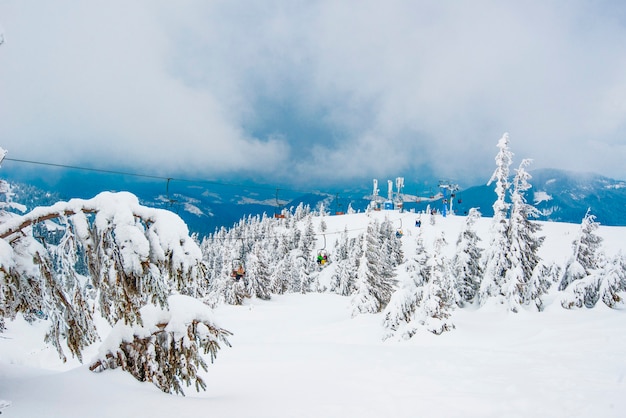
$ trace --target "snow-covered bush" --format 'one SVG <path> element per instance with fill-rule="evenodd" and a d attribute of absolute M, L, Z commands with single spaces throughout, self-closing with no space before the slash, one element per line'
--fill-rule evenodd
<path fill-rule="evenodd" d="M 564 294 L 561 303 L 564 308 L 593 308 L 600 299 L 608 306 L 612 308 L 623 301 L 623 293 L 626 289 L 626 275 L 624 257 L 620 254 L 611 260 L 607 260 L 601 250 L 602 239 L 594 232 L 599 228 L 599 224 L 595 221 L 595 216 L 588 210 L 582 221 L 577 238 L 572 242 L 573 253 L 566 265 L 559 286 L 559 290 L 563 290 Z"/>

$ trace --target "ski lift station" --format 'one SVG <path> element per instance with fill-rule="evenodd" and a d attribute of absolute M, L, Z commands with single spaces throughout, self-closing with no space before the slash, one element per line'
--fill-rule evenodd
<path fill-rule="evenodd" d="M 381 197 L 377 179 L 373 179 L 373 190 L 371 195 L 366 197 L 370 201 L 369 210 L 397 210 L 401 212 L 405 210 L 407 203 L 414 207 L 411 211 L 418 209 L 425 210 L 428 205 L 431 210 L 439 212 L 444 216 L 450 214 L 454 214 L 454 203 L 459 187 L 458 185 L 448 181 L 440 181 L 438 185 L 438 193 L 431 193 L 427 196 L 413 195 L 404 193 L 404 177 L 398 177 L 393 181 L 388 179 L 388 188 L 386 197 Z M 457 202 L 461 203 L 460 198 Z"/>

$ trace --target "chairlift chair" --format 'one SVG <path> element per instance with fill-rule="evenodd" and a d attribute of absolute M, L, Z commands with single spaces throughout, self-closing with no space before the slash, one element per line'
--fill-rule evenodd
<path fill-rule="evenodd" d="M 241 253 L 239 258 L 233 259 L 231 268 L 232 267 L 230 276 L 234 278 L 236 282 L 243 277 L 245 277 L 246 272 L 244 260 L 245 258 L 245 251 L 244 242 L 243 238 L 239 237 L 241 241 Z"/>
<path fill-rule="evenodd" d="M 319 250 L 317 255 L 317 259 L 316 259 L 318 264 L 323 267 L 327 265 L 329 263 L 329 259 L 328 254 L 324 249 L 320 250 Z"/>
<path fill-rule="evenodd" d="M 325 234 L 323 234 L 324 244 L 322 248 L 318 251 L 316 259 L 317 263 L 322 267 L 324 267 L 330 262 L 328 253 L 325 248 L 326 246 L 326 239 Z"/>
<path fill-rule="evenodd" d="M 232 263 L 232 267 L 231 276 L 232 277 L 237 281 L 244 277 L 246 273 L 245 266 L 243 260 L 239 259 L 235 259 Z"/>

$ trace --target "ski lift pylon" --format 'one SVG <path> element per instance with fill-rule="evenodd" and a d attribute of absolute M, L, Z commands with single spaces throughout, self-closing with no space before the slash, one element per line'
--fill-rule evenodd
<path fill-rule="evenodd" d="M 282 212 L 281 207 L 280 209 L 279 192 L 279 188 L 276 188 L 276 193 L 275 197 L 276 203 L 276 208 L 275 212 L 274 217 L 278 219 L 282 219 L 286 217 L 285 216 Z"/>
<path fill-rule="evenodd" d="M 344 215 L 345 213 L 342 209 L 342 207 L 340 203 L 339 202 L 339 193 L 337 193 L 335 199 L 336 208 L 335 215 Z"/>

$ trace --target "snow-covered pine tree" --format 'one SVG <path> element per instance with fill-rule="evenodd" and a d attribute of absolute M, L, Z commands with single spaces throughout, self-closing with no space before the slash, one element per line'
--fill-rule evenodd
<path fill-rule="evenodd" d="M 381 246 L 386 254 L 386 259 L 387 264 L 384 268 L 385 273 L 390 274 L 390 278 L 394 276 L 393 269 L 404 262 L 404 257 L 401 238 L 397 235 L 392 223 L 387 217 L 380 225 L 380 236 Z"/>
<path fill-rule="evenodd" d="M 272 263 L 274 266 L 270 279 L 270 292 L 277 294 L 283 294 L 289 291 L 291 287 L 291 275 L 293 268 L 291 257 L 289 256 L 290 251 L 294 249 L 289 247 L 290 242 L 286 233 L 282 233 L 277 239 L 276 249 L 273 253 Z"/>
<path fill-rule="evenodd" d="M 314 267 L 315 259 L 313 253 L 315 238 L 315 232 L 312 220 L 312 216 L 310 212 L 303 218 L 305 225 L 304 230 L 301 235 L 298 250 L 299 254 L 295 261 L 296 270 L 298 274 L 298 287 L 297 291 L 301 293 L 309 293 L 314 286 L 313 283 L 314 279 L 315 279 L 311 273 L 316 268 Z"/>
<path fill-rule="evenodd" d="M 260 240 L 255 243 L 251 252 L 247 258 L 245 279 L 243 281 L 247 291 L 245 292 L 252 297 L 256 297 L 263 300 L 269 300 L 271 296 L 269 288 L 270 286 L 270 271 L 269 262 L 266 249 L 262 248 L 262 241 Z"/>
<path fill-rule="evenodd" d="M 540 214 L 537 209 L 526 202 L 525 192 L 532 187 L 528 181 L 531 177 L 526 168 L 532 160 L 524 159 L 517 170 L 513 182 L 513 189 L 511 195 L 511 211 L 508 232 L 509 251 L 507 256 L 510 264 L 502 284 L 502 291 L 508 304 L 509 309 L 514 312 L 518 312 L 521 307 L 530 304 L 536 294 L 531 291 L 531 283 L 533 274 L 540 261 L 538 253 L 545 237 L 537 237 L 537 232 L 542 228 L 539 224 L 531 221 L 529 217 L 536 217 Z"/>
<path fill-rule="evenodd" d="M 344 230 L 336 241 L 334 253 L 334 261 L 336 268 L 333 273 L 330 280 L 330 286 L 329 291 L 341 294 L 341 283 L 349 280 L 348 272 L 346 268 L 349 254 L 349 240 L 347 228 L 344 228 Z"/>
<path fill-rule="evenodd" d="M 416 239 L 416 248 L 415 255 L 406 264 L 405 268 L 408 274 L 399 284 L 398 288 L 393 294 L 388 304 L 383 313 L 383 324 L 384 332 L 383 339 L 387 339 L 395 336 L 402 339 L 409 339 L 417 332 L 418 326 L 416 318 L 416 313 L 420 305 L 423 298 L 423 287 L 427 280 L 429 270 L 426 264 L 428 259 L 428 255 L 425 248 L 422 235 L 420 230 Z"/>
<path fill-rule="evenodd" d="M 53 319 L 48 339 L 63 358 L 62 338 L 66 341 L 70 351 L 79 358 L 83 349 L 94 341 L 95 331 L 90 307 L 86 306 L 85 287 L 93 286 L 98 296 L 95 305 L 101 315 L 113 325 L 122 324 L 138 330 L 144 325 L 141 308 L 151 305 L 166 311 L 170 292 L 191 293 L 198 291 L 193 283 L 204 279 L 205 270 L 202 265 L 202 254 L 183 221 L 173 212 L 141 206 L 137 198 L 129 193 L 101 193 L 91 200 L 74 199 L 47 207 L 39 207 L 23 216 L 13 217 L 0 223 L 0 314 L 4 317 L 14 318 L 17 314 L 36 310 Z M 178 362 L 156 364 L 153 370 L 166 378 L 188 374 L 189 370 L 183 361 L 190 352 L 207 347 L 213 354 L 218 347 L 204 344 L 202 335 L 200 339 L 169 347 L 168 356 L 182 360 Z M 53 255 L 32 236 L 32 224 L 58 218 L 67 226 L 57 256 L 58 264 L 53 263 Z M 79 278 L 71 251 L 83 256 L 88 269 L 85 286 L 70 283 Z M 137 362 L 149 355 L 152 345 L 135 346 L 126 358 L 116 357 L 121 362 Z M 187 312 L 193 321 L 196 312 Z"/>
<path fill-rule="evenodd" d="M 510 265 L 508 258 L 509 245 L 508 238 L 508 221 L 507 217 L 510 204 L 506 202 L 506 195 L 509 188 L 509 172 L 513 154 L 509 148 L 509 136 L 506 132 L 498 142 L 499 151 L 495 159 L 497 167 L 488 183 L 496 182 L 496 191 L 497 198 L 493 205 L 494 214 L 490 231 L 491 236 L 489 244 L 484 254 L 484 273 L 479 292 L 479 303 L 483 306 L 489 298 L 504 296 L 502 286 L 506 272 Z"/>
<path fill-rule="evenodd" d="M 588 209 L 581 223 L 578 235 L 572 244 L 573 248 L 573 254 L 566 264 L 559 286 L 559 290 L 564 290 L 573 282 L 589 275 L 600 266 L 598 264 L 600 253 L 599 255 L 602 239 L 595 232 L 599 227 L 599 223 L 596 222 L 595 216 L 591 214 L 591 210 Z"/>
<path fill-rule="evenodd" d="M 320 214 L 321 218 L 320 220 L 319 227 L 320 232 L 325 233 L 327 229 L 327 225 L 325 220 L 324 217 L 326 215 L 322 214 L 321 215 Z"/>
<path fill-rule="evenodd" d="M 352 300 L 353 316 L 362 313 L 376 313 L 384 309 L 390 299 L 392 293 L 395 280 L 384 273 L 383 268 L 385 261 L 386 254 L 382 251 L 379 231 L 380 227 L 378 222 L 375 220 L 368 224 L 364 242 L 364 250 L 357 273 L 356 285 L 356 291 Z"/>
<path fill-rule="evenodd" d="M 425 286 L 420 315 L 422 323 L 427 330 L 437 335 L 455 328 L 454 323 L 450 320 L 451 313 L 455 306 L 454 284 L 452 275 L 447 261 L 441 251 L 446 244 L 445 238 L 443 234 L 436 239 L 433 245 L 433 253 L 428 261 L 429 273 L 429 279 Z"/>
<path fill-rule="evenodd" d="M 581 223 L 578 236 L 573 243 L 573 253 L 566 265 L 559 286 L 559 290 L 563 290 L 565 294 L 561 302 L 562 306 L 566 308 L 581 307 L 593 307 L 601 297 L 600 290 L 602 279 L 602 273 L 601 268 L 605 262 L 604 255 L 601 251 L 602 238 L 595 233 L 599 226 L 589 209 Z"/>
<path fill-rule="evenodd" d="M 555 284 L 560 280 L 561 274 L 561 268 L 556 263 L 552 263 L 548 266 L 541 263 L 534 270 L 529 287 L 531 297 L 538 311 L 543 311 L 545 307 L 544 300 L 544 296 L 548 294 L 552 288 L 556 288 Z"/>
<path fill-rule="evenodd" d="M 309 206 L 302 203 L 300 203 L 296 208 L 294 212 L 294 216 L 293 217 L 295 222 L 298 222 L 302 220 L 309 215 L 310 215 L 311 211 Z"/>
<path fill-rule="evenodd" d="M 471 208 L 468 213 L 464 227 L 457 240 L 455 254 L 451 264 L 452 271 L 455 279 L 455 288 L 458 296 L 457 303 L 461 308 L 469 303 L 473 303 L 480 287 L 480 283 L 483 275 L 482 265 L 480 261 L 483 249 L 478 246 L 480 239 L 474 229 L 474 224 L 482 216 L 477 208 Z"/>
<path fill-rule="evenodd" d="M 343 296 L 349 296 L 355 293 L 356 289 L 356 284 L 360 262 L 363 255 L 363 248 L 364 234 L 360 234 L 356 237 L 352 238 L 348 238 L 346 230 L 342 236 L 347 240 L 346 247 L 346 252 L 345 257 L 337 261 L 335 272 L 332 278 L 333 291 Z"/>

